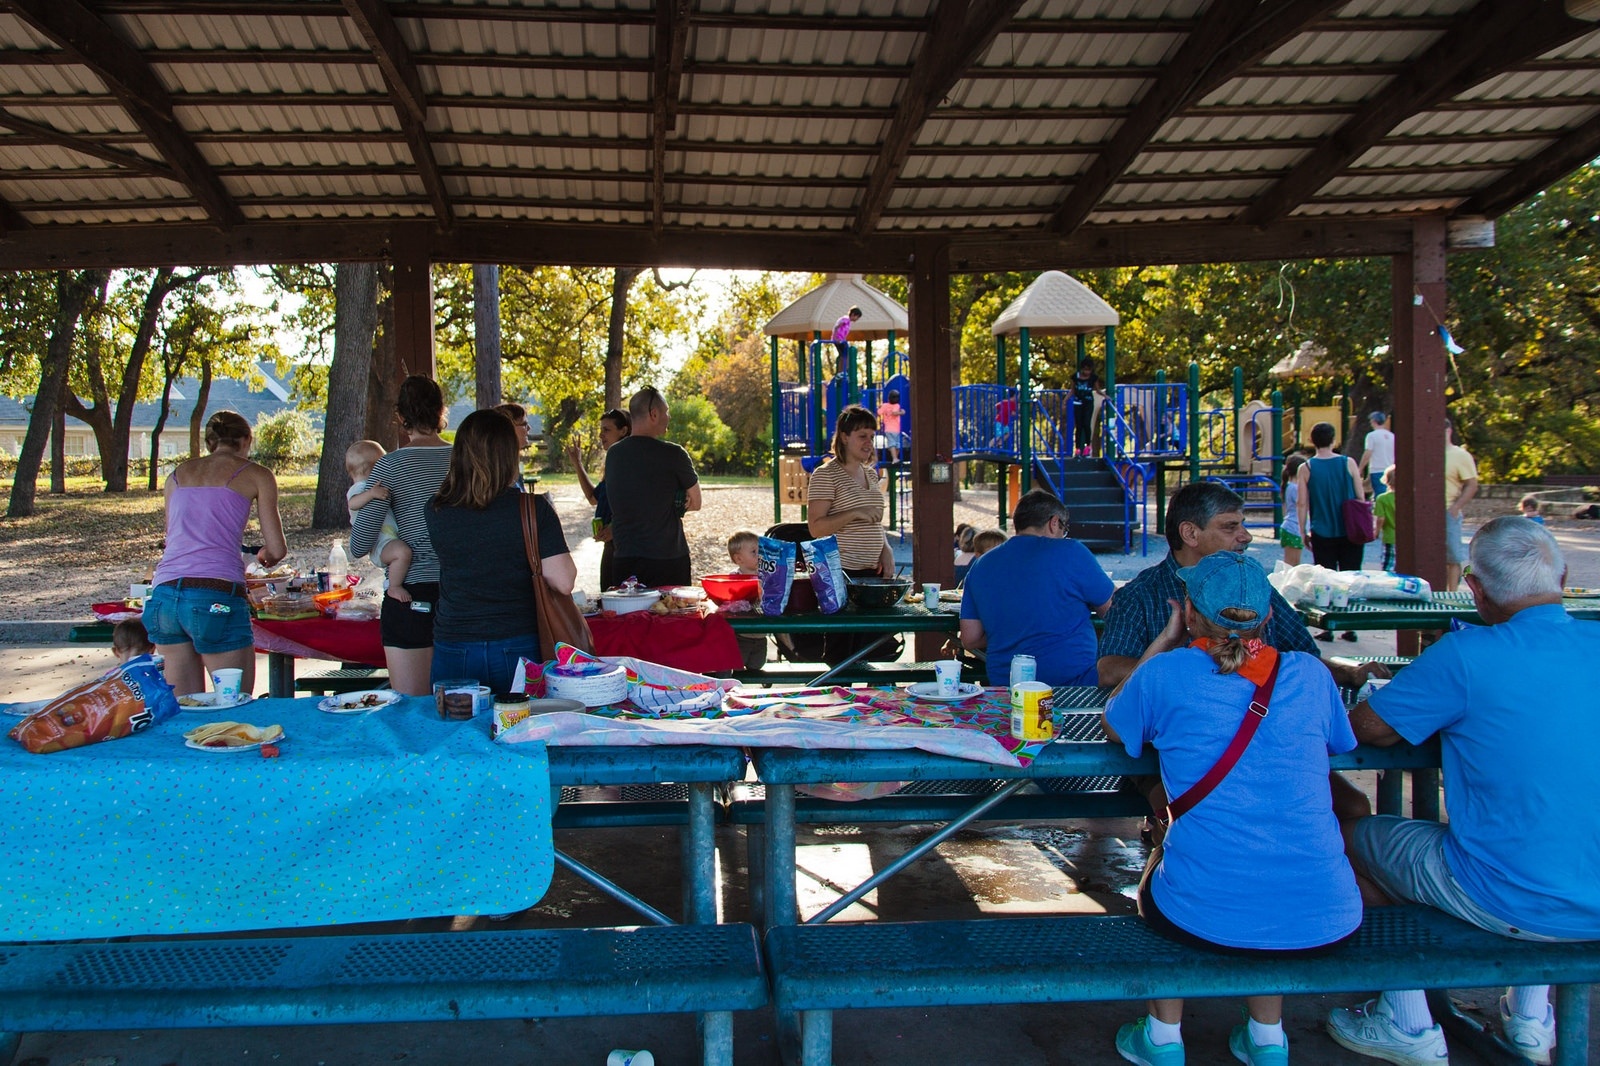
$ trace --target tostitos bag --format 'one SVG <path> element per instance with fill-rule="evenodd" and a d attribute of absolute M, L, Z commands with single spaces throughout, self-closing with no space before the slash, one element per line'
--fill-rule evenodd
<path fill-rule="evenodd" d="M 758 540 L 758 575 L 761 591 L 761 612 L 767 615 L 782 615 L 787 605 L 796 568 L 796 546 L 793 542 L 760 536 Z"/>
<path fill-rule="evenodd" d="M 804 542 L 801 546 L 810 569 L 810 581 L 816 593 L 820 611 L 824 614 L 836 613 L 845 607 L 847 596 L 847 586 L 841 556 L 836 537 L 828 536 Z"/>
<path fill-rule="evenodd" d="M 98 679 L 76 686 L 16 724 L 8 735 L 31 752 L 44 754 L 125 737 L 178 714 L 178 705 L 172 689 L 164 677 L 158 660 L 146 654 L 129 660 Z"/>

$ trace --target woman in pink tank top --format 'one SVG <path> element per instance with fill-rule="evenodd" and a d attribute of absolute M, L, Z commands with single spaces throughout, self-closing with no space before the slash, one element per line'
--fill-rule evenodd
<path fill-rule="evenodd" d="M 165 483 L 166 544 L 144 612 L 144 624 L 165 663 L 164 673 L 178 695 L 204 691 L 206 676 L 218 669 L 237 668 L 243 672 L 241 693 L 254 692 L 255 657 L 241 546 L 253 502 L 258 514 L 264 546 L 256 553 L 259 561 L 270 568 L 287 555 L 273 473 L 247 459 L 253 436 L 249 422 L 234 411 L 215 413 L 206 425 L 205 438 L 209 454 L 182 463 Z"/>

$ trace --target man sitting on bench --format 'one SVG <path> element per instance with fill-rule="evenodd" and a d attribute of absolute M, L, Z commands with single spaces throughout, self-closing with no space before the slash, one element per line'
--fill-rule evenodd
<path fill-rule="evenodd" d="M 1600 625 L 1573 620 L 1561 605 L 1566 564 L 1551 533 L 1520 516 L 1489 521 L 1473 539 L 1465 578 L 1486 626 L 1446 634 L 1395 679 L 1350 712 L 1354 732 L 1361 741 L 1384 746 L 1440 734 L 1449 824 L 1387 816 L 1369 817 L 1344 825 L 1347 850 L 1369 904 L 1422 902 L 1493 933 L 1533 941 L 1600 940 L 1600 809 L 1592 794 L 1594 752 L 1600 749 L 1600 715 L 1595 715 L 1594 664 L 1600 660 Z M 1396 1063 L 1444 1063 L 1448 1050 L 1421 991 L 1390 991 L 1356 1008 L 1333 1010 L 1327 1024 L 1333 1039 L 1350 1050 Z M 1499 1006 L 1501 1043 L 1528 1061 L 1548 1064 L 1557 1038 L 1546 985 L 1508 989 Z"/>

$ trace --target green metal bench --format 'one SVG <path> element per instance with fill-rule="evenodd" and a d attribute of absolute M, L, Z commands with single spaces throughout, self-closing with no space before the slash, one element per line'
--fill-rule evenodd
<path fill-rule="evenodd" d="M 444 1021 L 675 1013 L 702 1014 L 703 1061 L 709 1066 L 732 1066 L 732 1011 L 760 1008 L 767 1002 L 767 987 L 755 930 L 748 924 L 416 934 L 217 938 L 124 942 L 33 943 L 0 945 L 0 1062 L 10 1062 L 24 1032 Z"/>
<path fill-rule="evenodd" d="M 101 643 L 110 644 L 114 627 L 112 623 L 97 621 L 89 623 L 83 623 L 70 627 L 67 640 L 72 643 Z"/>
<path fill-rule="evenodd" d="M 336 694 L 388 686 L 388 675 L 385 668 L 361 666 L 341 668 L 295 678 L 294 688 L 297 693 L 304 692 L 317 695 Z"/>
<path fill-rule="evenodd" d="M 768 931 L 765 942 L 776 1010 L 782 1020 L 798 1012 L 798 1030 L 788 1027 L 791 1053 L 802 1066 L 828 1066 L 832 1061 L 832 1012 L 862 1007 L 927 1007 L 1005 1003 L 1055 1003 L 1183 997 L 1226 997 L 1281 993 L 1362 993 L 1377 989 L 1413 987 L 1484 987 L 1511 984 L 1557 984 L 1558 1064 L 1587 1064 L 1589 983 L 1600 980 L 1600 942 L 1555 944 L 1513 940 L 1483 931 L 1426 907 L 1374 908 L 1349 944 L 1329 954 L 1309 957 L 1232 956 L 1186 947 L 1161 938 L 1135 917 L 1060 917 L 929 922 L 779 926 Z"/>

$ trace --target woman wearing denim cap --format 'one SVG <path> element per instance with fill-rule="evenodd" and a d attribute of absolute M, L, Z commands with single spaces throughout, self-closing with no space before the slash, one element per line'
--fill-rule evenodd
<path fill-rule="evenodd" d="M 1147 742 L 1158 750 L 1166 794 L 1179 798 L 1208 774 L 1239 731 L 1259 686 L 1274 676 L 1268 709 L 1227 775 L 1171 825 L 1139 891 L 1140 914 L 1156 933 L 1178 942 L 1228 954 L 1322 951 L 1351 936 L 1362 920 L 1360 897 L 1332 809 L 1328 757 L 1357 746 L 1337 686 L 1315 655 L 1278 651 L 1261 640 L 1270 612 L 1270 586 L 1259 564 L 1236 552 L 1217 552 L 1178 572 L 1188 594 L 1182 607 L 1173 602 L 1172 622 L 1110 699 L 1104 713 L 1106 733 L 1136 757 Z M 1147 1017 L 1121 1027 L 1115 1041 L 1122 1058 L 1148 1066 L 1181 1066 L 1185 1059 L 1180 1030 L 1182 999 L 1150 1000 Z M 1235 1058 L 1248 1064 L 1287 1064 L 1289 1052 L 1281 1023 L 1281 995 L 1248 997 L 1246 1022 L 1233 1030 L 1228 1044 Z"/>

